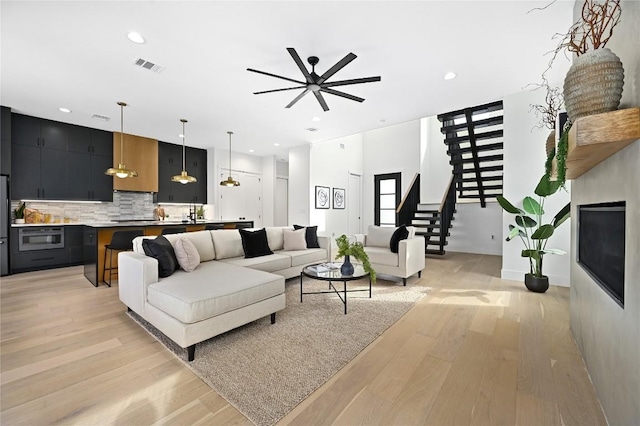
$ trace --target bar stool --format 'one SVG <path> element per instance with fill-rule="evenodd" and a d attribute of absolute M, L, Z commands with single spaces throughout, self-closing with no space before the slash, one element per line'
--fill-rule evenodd
<path fill-rule="evenodd" d="M 206 224 L 205 226 L 205 230 L 215 230 L 224 229 L 224 224 Z"/>
<path fill-rule="evenodd" d="M 187 232 L 186 227 L 172 227 L 170 228 L 164 228 L 161 233 L 161 235 L 172 234 L 182 233 L 186 233 Z"/>
<path fill-rule="evenodd" d="M 133 244 L 132 240 L 137 237 L 144 235 L 143 230 L 126 230 L 122 231 L 115 231 L 112 236 L 110 243 L 105 245 L 105 251 L 103 263 L 103 282 L 111 287 L 112 276 L 114 269 L 117 276 L 117 267 L 113 267 L 112 255 L 115 250 L 116 252 L 123 251 L 131 251 L 133 248 Z M 106 266 L 107 252 L 109 252 L 109 267 Z M 109 271 L 109 282 L 106 281 L 106 271 Z"/>

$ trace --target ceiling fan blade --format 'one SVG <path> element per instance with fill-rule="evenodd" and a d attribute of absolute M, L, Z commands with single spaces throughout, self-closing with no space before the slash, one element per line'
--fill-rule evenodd
<path fill-rule="evenodd" d="M 381 76 L 373 77 L 351 79 L 347 80 L 335 81 L 326 83 L 322 83 L 321 87 L 331 87 L 347 85 L 366 83 L 375 82 L 381 81 Z"/>
<path fill-rule="evenodd" d="M 309 93 L 309 89 L 304 88 L 306 89 L 301 93 L 292 101 L 284 108 L 289 108 L 293 106 L 296 103 L 303 97 L 308 93 Z"/>
<path fill-rule="evenodd" d="M 304 88 L 304 86 L 296 86 L 298 87 L 293 87 L 278 89 L 268 90 L 256 92 L 253 92 L 253 94 L 260 94 L 271 93 L 275 92 L 292 90 L 297 89 Z"/>
<path fill-rule="evenodd" d="M 333 95 L 342 97 L 359 102 L 362 102 L 366 99 L 352 95 L 342 92 L 338 91 L 328 88 L 321 88 L 320 91 L 331 94 Z"/>
<path fill-rule="evenodd" d="M 313 79 L 299 56 L 294 48 L 287 48 L 287 50 L 290 54 L 296 64 L 304 76 L 308 84 L 309 83 L 313 83 Z"/>
<path fill-rule="evenodd" d="M 305 84 L 307 83 L 296 80 L 281 76 L 266 72 L 257 70 L 251 68 L 247 68 L 247 71 L 253 72 L 273 77 L 285 80 L 303 85 L 307 85 Z"/>
<path fill-rule="evenodd" d="M 316 98 L 325 112 L 329 110 L 329 108 L 325 100 L 320 91 L 315 91 L 313 92 Z"/>
<path fill-rule="evenodd" d="M 342 59 L 323 74 L 318 80 L 317 84 L 321 84 L 353 60 L 358 57 L 354 53 L 349 53 Z"/>

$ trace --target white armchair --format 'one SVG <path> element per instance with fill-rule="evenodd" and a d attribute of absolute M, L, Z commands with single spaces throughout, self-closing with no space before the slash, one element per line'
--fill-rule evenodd
<path fill-rule="evenodd" d="M 423 236 L 416 236 L 414 227 L 408 226 L 409 235 L 407 239 L 401 240 L 398 245 L 398 253 L 392 253 L 390 246 L 390 241 L 393 234 L 397 228 L 389 227 L 372 226 L 368 228 L 367 234 L 356 234 L 357 240 L 363 243 L 371 264 L 376 273 L 389 275 L 399 277 L 403 279 L 403 283 L 406 287 L 407 278 L 415 274 L 421 277 L 421 273 L 425 266 L 425 240 Z"/>

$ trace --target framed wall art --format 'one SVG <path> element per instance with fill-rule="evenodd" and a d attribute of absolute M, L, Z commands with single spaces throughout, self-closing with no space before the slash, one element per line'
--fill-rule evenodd
<path fill-rule="evenodd" d="M 315 186 L 315 209 L 330 209 L 330 188 L 322 186 Z"/>
<path fill-rule="evenodd" d="M 345 189 L 341 188 L 333 188 L 333 208 L 336 209 L 345 209 Z"/>

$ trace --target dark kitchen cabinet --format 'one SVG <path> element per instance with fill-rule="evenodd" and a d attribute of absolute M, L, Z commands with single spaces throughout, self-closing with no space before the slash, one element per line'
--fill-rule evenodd
<path fill-rule="evenodd" d="M 0 174 L 11 175 L 11 112 L 10 108 L 2 106 L 0 109 Z"/>
<path fill-rule="evenodd" d="M 69 141 L 69 150 L 67 154 L 69 166 L 68 187 L 67 199 L 78 200 L 113 201 L 113 178 L 103 173 L 113 165 L 113 138 L 112 133 L 73 125 Z"/>
<path fill-rule="evenodd" d="M 65 199 L 68 172 L 67 155 L 66 151 L 53 150 L 25 145 L 13 144 L 12 149 L 12 175 L 11 186 L 13 199 Z"/>
<path fill-rule="evenodd" d="M 203 204 L 206 203 L 206 150 L 188 147 L 185 150 L 185 163 L 187 172 L 199 180 L 195 183 L 183 184 L 171 181 L 172 176 L 180 174 L 183 169 L 182 149 L 181 145 L 159 142 L 158 147 L 158 187 L 157 202 L 193 203 L 194 202 Z"/>
<path fill-rule="evenodd" d="M 29 146 L 33 146 L 55 150 L 67 151 L 67 142 L 71 125 L 64 123 L 18 114 L 12 114 L 12 140 L 13 144 Z"/>
<path fill-rule="evenodd" d="M 67 264 L 71 266 L 83 264 L 84 258 L 84 226 L 78 225 L 68 225 L 64 227 L 65 229 L 65 246 L 68 256 Z"/>
<path fill-rule="evenodd" d="M 110 132 L 17 114 L 11 114 L 12 131 L 12 168 L 14 173 L 12 181 L 12 199 L 79 200 L 113 201 L 113 178 L 105 175 L 104 171 L 113 165 L 113 150 L 112 133 Z"/>
<path fill-rule="evenodd" d="M 207 151 L 202 149 L 186 147 L 187 155 L 186 157 L 188 161 L 187 165 L 188 169 L 197 179 L 194 190 L 194 202 L 201 204 L 207 204 Z"/>

